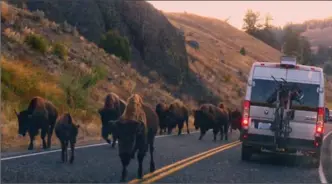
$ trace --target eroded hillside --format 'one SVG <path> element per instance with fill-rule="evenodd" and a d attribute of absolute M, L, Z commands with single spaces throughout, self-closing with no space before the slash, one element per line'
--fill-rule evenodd
<path fill-rule="evenodd" d="M 117 30 L 123 36 L 127 37 L 131 45 L 132 53 L 132 58 L 131 62 L 135 63 L 135 67 L 148 74 L 149 69 L 155 70 L 169 82 L 174 84 L 178 84 L 186 74 L 188 69 L 184 39 L 170 23 L 164 15 L 157 10 L 150 4 L 144 1 L 129 1 L 117 0 L 107 1 L 103 0 L 87 1 L 73 0 L 69 1 L 57 0 L 47 1 L 49 0 L 41 0 L 37 1 L 33 0 L 15 0 L 9 1 L 18 5 L 23 5 L 32 11 L 40 10 L 45 13 L 45 17 L 58 23 L 66 22 L 76 27 L 79 32 L 89 40 L 98 44 L 103 34 L 110 30 Z M 145 64 L 144 68 L 142 64 Z"/>
<path fill-rule="evenodd" d="M 76 31 L 74 27 L 67 24 L 57 24 L 42 17 L 39 11 L 31 12 L 9 6 L 2 2 L 1 7 L 1 47 L 2 51 L 1 64 L 1 119 L 2 151 L 15 148 L 26 148 L 28 138 L 24 141 L 16 139 L 17 131 L 17 120 L 14 111 L 24 109 L 32 97 L 38 95 L 49 99 L 59 108 L 60 112 L 68 111 L 72 113 L 76 122 L 82 125 L 79 137 L 79 142 L 95 139 L 100 139 L 100 120 L 96 110 L 103 106 L 103 101 L 107 93 L 114 92 L 124 99 L 134 92 L 141 94 L 144 98 L 145 102 L 153 106 L 162 101 L 170 102 L 175 99 L 170 93 L 160 89 L 160 82 L 152 82 L 146 77 L 142 76 L 128 64 L 124 64 L 120 59 L 107 53 L 102 49 L 98 48 L 95 43 L 88 41 Z M 195 104 L 187 101 L 190 108 Z M 158 78 L 158 74 L 154 75 Z"/>

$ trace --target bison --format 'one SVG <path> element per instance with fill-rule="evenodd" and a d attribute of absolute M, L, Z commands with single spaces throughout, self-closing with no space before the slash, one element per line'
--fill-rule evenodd
<path fill-rule="evenodd" d="M 168 134 L 171 134 L 173 129 L 177 126 L 178 126 L 178 135 L 181 135 L 183 126 L 184 126 L 184 122 L 186 122 L 187 129 L 187 133 L 190 134 L 189 127 L 189 113 L 187 107 L 182 103 L 178 101 L 176 101 L 171 104 L 170 105 L 166 113 L 167 128 Z"/>
<path fill-rule="evenodd" d="M 159 134 L 161 134 L 166 133 L 167 127 L 167 119 L 166 115 L 168 108 L 167 104 L 163 103 L 160 103 L 156 105 L 156 109 L 155 110 L 159 118 L 160 122 L 159 126 L 160 130 Z"/>
<path fill-rule="evenodd" d="M 137 177 L 141 179 L 143 175 L 143 160 L 149 148 L 150 154 L 150 172 L 155 172 L 155 165 L 153 156 L 154 148 L 154 140 L 157 133 L 158 128 L 159 124 L 159 120 L 157 114 L 153 110 L 153 109 L 144 104 L 141 96 L 137 94 L 134 94 L 128 98 L 126 108 L 123 114 L 119 120 L 109 121 L 115 124 L 115 130 L 119 143 L 119 155 L 122 165 L 122 169 L 121 182 L 124 182 L 126 180 L 127 172 L 127 166 L 129 165 L 130 161 L 134 157 L 137 151 L 138 167 L 138 173 Z"/>
<path fill-rule="evenodd" d="M 41 97 L 36 97 L 32 98 L 27 109 L 22 111 L 18 113 L 14 110 L 16 115 L 18 119 L 18 134 L 24 137 L 28 131 L 30 138 L 30 142 L 28 150 L 32 150 L 34 147 L 34 141 L 35 137 L 38 133 L 39 129 L 41 129 L 41 137 L 42 141 L 43 149 L 51 148 L 51 139 L 58 114 L 56 107 L 49 101 Z M 47 134 L 47 145 L 45 140 Z"/>
<path fill-rule="evenodd" d="M 224 134 L 225 136 L 225 140 L 229 139 L 228 138 L 227 134 L 228 130 L 228 116 L 226 112 L 216 106 L 212 104 L 203 104 L 196 110 L 194 110 L 194 119 L 195 117 L 194 124 L 196 130 L 200 129 L 200 135 L 199 140 L 203 140 L 202 139 L 205 134 L 209 129 L 213 129 L 213 132 L 214 136 L 213 140 L 216 141 L 216 137 L 219 131 L 220 131 L 221 135 L 220 138 L 222 141 Z"/>
<path fill-rule="evenodd" d="M 116 140 L 116 136 L 112 133 L 114 128 L 114 126 L 108 121 L 113 120 L 117 120 L 123 113 L 126 106 L 125 102 L 124 102 L 114 93 L 109 93 L 105 98 L 104 107 L 98 110 L 102 123 L 101 134 L 103 138 L 106 142 L 110 144 L 111 142 L 109 138 L 108 137 L 109 134 L 112 134 L 113 139 L 112 146 L 113 147 L 115 146 Z"/>
<path fill-rule="evenodd" d="M 55 133 L 61 144 L 61 151 L 62 149 L 61 156 L 62 162 L 67 162 L 68 158 L 67 152 L 68 148 L 68 144 L 70 143 L 71 150 L 70 163 L 73 163 L 74 159 L 74 155 L 75 145 L 78 133 L 79 125 L 75 125 L 73 122 L 71 115 L 68 113 L 66 113 L 59 117 L 55 126 Z"/>
<path fill-rule="evenodd" d="M 235 108 L 235 110 L 231 112 L 231 121 L 230 119 L 231 123 L 231 129 L 236 130 L 237 128 L 240 132 L 241 128 L 241 123 L 242 115 L 240 111 L 239 112 L 238 108 Z"/>

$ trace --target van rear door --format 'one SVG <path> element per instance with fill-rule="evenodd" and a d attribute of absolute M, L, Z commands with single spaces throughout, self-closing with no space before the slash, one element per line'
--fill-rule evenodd
<path fill-rule="evenodd" d="M 260 66 L 255 66 L 252 75 L 252 84 L 250 92 L 250 113 L 251 123 L 249 128 L 248 133 L 252 134 L 267 135 L 272 136 L 275 134 L 270 130 L 270 126 L 274 120 L 274 116 L 275 106 L 271 105 L 266 102 L 270 95 L 274 92 L 276 85 L 271 76 L 272 75 L 278 80 L 282 80 L 279 78 L 286 78 L 286 69 L 280 68 L 276 68 Z"/>
<path fill-rule="evenodd" d="M 315 129 L 317 118 L 318 106 L 319 108 L 320 93 L 319 93 L 321 73 L 316 71 L 300 70 L 289 69 L 287 72 L 287 76 L 286 80 L 290 83 L 296 84 L 304 93 L 303 104 L 299 104 L 297 101 L 293 101 L 290 108 L 294 110 L 294 116 L 290 123 L 292 130 L 290 134 L 290 138 L 310 140 L 314 139 Z"/>

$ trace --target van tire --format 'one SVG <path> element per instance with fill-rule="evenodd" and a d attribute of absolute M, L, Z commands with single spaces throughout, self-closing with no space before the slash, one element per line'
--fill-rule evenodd
<path fill-rule="evenodd" d="M 249 161 L 252 155 L 252 151 L 251 148 L 243 144 L 242 143 L 241 152 L 241 160 L 245 161 Z"/>

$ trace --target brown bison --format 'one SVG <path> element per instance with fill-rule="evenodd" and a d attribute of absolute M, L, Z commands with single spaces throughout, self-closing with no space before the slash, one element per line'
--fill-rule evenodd
<path fill-rule="evenodd" d="M 201 140 L 205 134 L 209 129 L 212 129 L 213 131 L 214 136 L 213 140 L 216 141 L 216 137 L 219 131 L 220 131 L 221 135 L 220 138 L 222 141 L 224 134 L 225 136 L 225 140 L 229 139 L 228 138 L 227 134 L 228 130 L 228 117 L 227 113 L 216 106 L 212 104 L 202 104 L 199 109 L 195 110 L 194 111 L 194 119 L 195 117 L 194 124 L 196 130 L 200 129 L 200 135 L 199 140 Z"/>
<path fill-rule="evenodd" d="M 166 133 L 167 129 L 167 118 L 166 114 L 168 110 L 168 108 L 167 104 L 163 103 L 160 103 L 156 105 L 156 109 L 155 110 L 159 118 L 160 123 L 159 126 L 160 131 L 159 134 L 161 134 Z"/>
<path fill-rule="evenodd" d="M 55 133 L 61 144 L 61 150 L 62 148 L 61 156 L 62 162 L 67 162 L 68 158 L 67 149 L 68 151 L 68 144 L 70 143 L 71 150 L 70 163 L 73 163 L 74 159 L 74 155 L 75 145 L 78 133 L 79 125 L 75 125 L 73 122 L 71 115 L 68 113 L 66 113 L 59 117 L 55 126 Z"/>
<path fill-rule="evenodd" d="M 104 107 L 98 110 L 102 123 L 101 134 L 103 138 L 106 142 L 110 144 L 111 142 L 108 136 L 111 133 L 113 138 L 112 147 L 114 147 L 116 143 L 116 136 L 112 133 L 114 128 L 113 124 L 108 121 L 115 120 L 117 120 L 123 113 L 126 106 L 125 102 L 120 99 L 115 93 L 109 93 L 105 98 Z"/>
<path fill-rule="evenodd" d="M 230 114 L 231 120 L 230 119 L 231 123 L 231 129 L 236 130 L 236 129 L 240 131 L 241 129 L 241 123 L 242 115 L 240 111 L 239 112 L 238 108 L 235 108 L 235 110 L 231 112 L 231 116 Z"/>
<path fill-rule="evenodd" d="M 34 139 L 38 132 L 41 128 L 41 137 L 43 146 L 43 150 L 51 147 L 51 139 L 53 132 L 54 127 L 58 114 L 56 107 L 49 101 L 37 96 L 37 97 L 32 98 L 27 109 L 22 111 L 19 113 L 15 112 L 17 116 L 18 120 L 18 134 L 24 137 L 28 131 L 30 138 L 30 142 L 28 150 L 32 150 L 34 147 Z M 47 134 L 47 145 L 45 140 Z"/>
<path fill-rule="evenodd" d="M 137 94 L 134 94 L 128 98 L 126 108 L 123 114 L 119 120 L 112 121 L 110 122 L 115 123 L 115 131 L 118 138 L 119 154 L 121 160 L 122 166 L 122 171 L 121 182 L 125 181 L 127 174 L 127 167 L 129 164 L 131 159 L 134 158 L 136 152 L 137 152 L 138 166 L 138 173 L 137 177 L 140 179 L 143 175 L 143 160 L 149 148 L 150 154 L 150 172 L 154 172 L 155 166 L 153 155 L 154 149 L 154 141 L 158 128 L 159 120 L 157 114 L 149 107 L 143 103 L 141 96 Z"/>
<path fill-rule="evenodd" d="M 171 134 L 173 129 L 177 126 L 178 126 L 178 135 L 181 135 L 184 124 L 185 121 L 186 123 L 187 129 L 187 133 L 190 134 L 189 127 L 189 113 L 187 108 L 183 103 L 179 101 L 176 101 L 171 104 L 170 105 L 166 113 L 167 128 L 168 134 Z"/>

